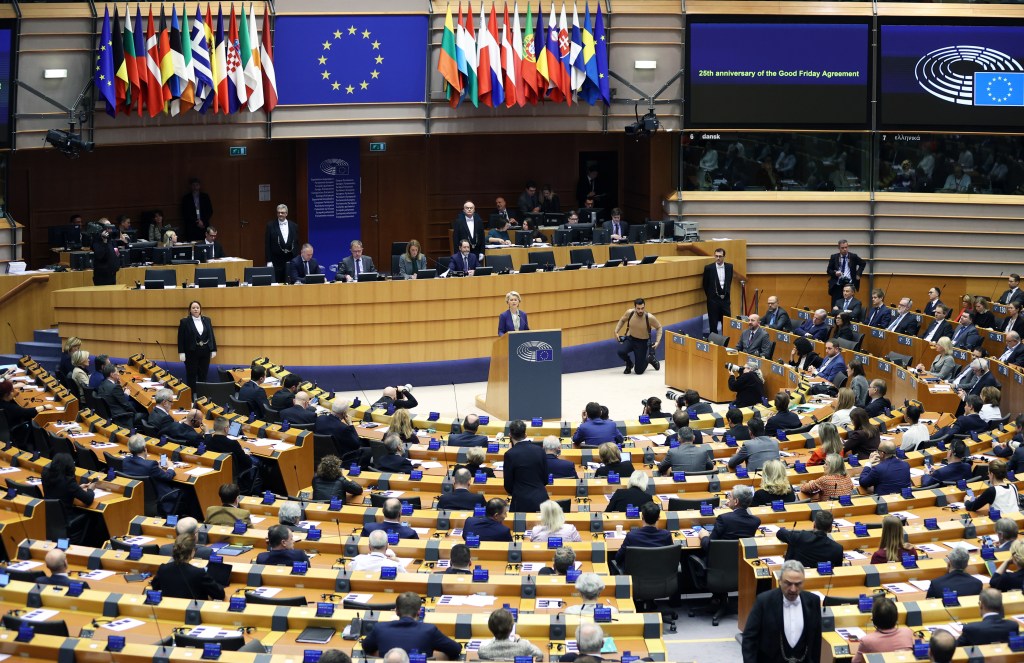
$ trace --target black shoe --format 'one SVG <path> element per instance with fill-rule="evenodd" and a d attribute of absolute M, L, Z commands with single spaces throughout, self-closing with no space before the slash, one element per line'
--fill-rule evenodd
<path fill-rule="evenodd" d="M 650 363 L 656 371 L 660 370 L 660 361 L 658 360 L 652 360 Z"/>
<path fill-rule="evenodd" d="M 626 360 L 626 367 L 624 371 L 624 374 L 628 374 L 632 372 L 634 367 L 634 363 L 630 360 Z"/>

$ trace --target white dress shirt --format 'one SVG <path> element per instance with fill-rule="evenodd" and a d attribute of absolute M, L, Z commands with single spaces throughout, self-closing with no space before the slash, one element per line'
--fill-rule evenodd
<path fill-rule="evenodd" d="M 799 597 L 794 601 L 789 601 L 783 595 L 783 607 L 784 629 L 785 637 L 791 648 L 796 646 L 801 637 L 804 626 L 804 620 L 802 610 L 802 603 Z"/>
<path fill-rule="evenodd" d="M 726 281 L 725 272 L 725 267 L 724 262 L 721 266 L 716 263 L 716 269 L 719 282 L 720 286 L 723 291 L 725 290 L 725 279 Z"/>
<path fill-rule="evenodd" d="M 383 567 L 394 567 L 398 569 L 402 572 L 406 570 L 403 564 L 398 560 L 392 559 L 383 553 L 379 552 L 370 552 L 372 553 L 356 555 L 346 567 L 347 571 L 378 571 Z"/>
<path fill-rule="evenodd" d="M 199 317 L 190 316 L 198 334 L 201 336 L 204 330 L 204 326 L 200 315 Z"/>
<path fill-rule="evenodd" d="M 287 219 L 283 220 L 279 220 L 279 230 L 284 242 L 287 243 L 289 238 L 289 224 Z"/>

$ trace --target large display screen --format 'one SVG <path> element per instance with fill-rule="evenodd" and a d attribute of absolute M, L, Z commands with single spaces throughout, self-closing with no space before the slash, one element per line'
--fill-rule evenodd
<path fill-rule="evenodd" d="M 12 72 L 13 68 L 12 48 L 13 42 L 13 21 L 0 21 L 0 147 L 6 148 L 11 146 L 11 129 L 12 111 L 10 103 L 13 80 Z"/>
<path fill-rule="evenodd" d="M 690 20 L 687 27 L 687 62 L 684 122 L 688 128 L 867 128 L 869 124 L 869 26 L 866 19 L 788 22 L 737 21 L 735 17 L 699 17 Z"/>
<path fill-rule="evenodd" d="M 879 123 L 885 129 L 1013 130 L 1024 127 L 1024 24 L 966 24 L 957 20 L 958 25 L 914 24 L 882 23 L 880 30 Z"/>

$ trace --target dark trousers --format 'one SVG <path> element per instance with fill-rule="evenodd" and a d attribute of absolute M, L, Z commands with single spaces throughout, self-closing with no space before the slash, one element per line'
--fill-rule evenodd
<path fill-rule="evenodd" d="M 208 382 L 208 377 L 209 368 L 211 361 L 211 353 L 207 351 L 192 353 L 186 353 L 185 358 L 185 363 L 186 383 L 191 389 L 193 393 L 193 401 L 195 398 L 196 383 L 199 381 Z"/>
<path fill-rule="evenodd" d="M 287 278 L 287 263 L 292 258 L 286 258 L 280 261 L 272 261 L 273 267 L 275 271 L 275 281 L 278 283 L 288 283 Z"/>
<path fill-rule="evenodd" d="M 618 356 L 625 362 L 633 361 L 635 374 L 641 374 L 645 371 L 648 364 L 648 341 L 644 339 L 639 339 L 631 336 L 627 336 L 625 341 L 619 344 L 617 352 Z"/>
<path fill-rule="evenodd" d="M 719 333 L 719 326 L 725 316 L 731 316 L 731 303 L 729 299 L 722 299 L 716 295 L 712 295 L 707 298 L 707 312 L 709 324 L 709 331 L 713 333 Z"/>
<path fill-rule="evenodd" d="M 93 271 L 93 282 L 95 286 L 104 285 L 116 285 L 116 272 L 102 271 Z"/>

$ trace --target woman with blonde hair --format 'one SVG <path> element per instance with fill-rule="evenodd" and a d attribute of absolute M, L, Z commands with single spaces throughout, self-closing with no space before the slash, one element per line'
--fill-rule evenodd
<path fill-rule="evenodd" d="M 525 331 L 529 330 L 527 314 L 519 309 L 522 298 L 518 292 L 514 291 L 510 291 L 506 294 L 505 299 L 508 309 L 499 315 L 498 337 L 502 336 L 506 333 L 513 331 Z"/>
<path fill-rule="evenodd" d="M 953 350 L 950 338 L 945 336 L 938 339 L 931 347 L 938 353 L 927 370 L 934 375 L 944 380 L 948 380 L 952 377 L 956 367 L 952 354 Z M 916 367 L 918 371 L 925 371 L 924 363 L 920 363 Z"/>
<path fill-rule="evenodd" d="M 89 381 L 88 367 L 90 356 L 88 352 L 83 350 L 77 350 L 72 355 L 72 362 L 73 368 L 70 376 L 74 383 L 77 385 L 80 397 L 84 395 L 88 389 Z"/>
<path fill-rule="evenodd" d="M 169 229 L 164 233 L 162 247 L 168 248 L 174 246 L 178 241 L 176 233 L 173 229 Z"/>
<path fill-rule="evenodd" d="M 787 477 L 786 465 L 780 460 L 769 460 L 763 466 L 761 471 L 762 475 L 761 486 L 754 494 L 751 506 L 762 506 L 769 505 L 775 501 L 792 502 L 796 499 L 794 490 Z"/>
<path fill-rule="evenodd" d="M 903 554 L 907 554 L 917 560 L 918 554 L 917 549 L 904 541 L 904 528 L 901 519 L 894 515 L 888 515 L 883 518 L 880 547 L 871 557 L 869 564 L 896 563 L 901 563 Z"/>
<path fill-rule="evenodd" d="M 73 360 L 72 362 L 74 352 L 80 350 L 82 345 L 82 340 L 78 337 L 68 337 L 63 343 L 58 367 L 57 371 L 58 377 L 65 376 L 70 376 L 74 367 Z"/>
<path fill-rule="evenodd" d="M 1004 592 L 1024 589 L 1024 540 L 1018 539 L 1011 544 L 1010 551 L 1010 557 L 1005 560 L 991 577 L 990 587 Z M 1008 568 L 1011 563 L 1016 567 L 1016 572 L 1008 572 Z"/>
<path fill-rule="evenodd" d="M 857 398 L 856 393 L 851 387 L 844 387 L 839 390 L 834 412 L 829 421 L 836 427 L 844 426 L 850 423 L 850 414 L 853 408 L 857 406 Z"/>
<path fill-rule="evenodd" d="M 389 432 L 393 432 L 397 434 L 405 444 L 413 444 L 417 442 L 417 438 L 416 431 L 412 423 L 411 417 L 407 409 L 402 408 L 396 410 L 391 418 Z"/>
<path fill-rule="evenodd" d="M 824 464 L 825 460 L 829 454 L 842 454 L 842 441 L 838 433 L 837 426 L 831 422 L 824 422 L 817 427 L 819 439 L 821 440 L 821 445 L 813 450 L 806 463 L 807 466 L 815 466 Z M 853 391 L 845 388 L 840 390 L 840 401 L 842 402 L 843 396 L 843 392 L 846 391 L 848 400 L 852 400 L 853 396 Z"/>
<path fill-rule="evenodd" d="M 551 537 L 561 537 L 563 542 L 578 542 L 582 540 L 579 533 L 574 525 L 565 523 L 564 511 L 556 501 L 548 500 L 540 504 L 540 524 L 533 527 L 531 531 L 530 540 L 534 542 L 545 542 Z"/>
<path fill-rule="evenodd" d="M 422 253 L 422 248 L 418 240 L 412 238 L 408 243 L 405 252 L 399 258 L 399 275 L 404 279 L 416 279 L 418 271 L 427 268 L 426 257 Z"/>
<path fill-rule="evenodd" d="M 854 488 L 852 480 L 847 474 L 845 462 L 839 452 L 827 454 L 824 463 L 825 474 L 817 479 L 806 482 L 798 487 L 801 494 L 812 498 L 818 501 L 834 499 L 846 495 L 852 495 Z"/>
<path fill-rule="evenodd" d="M 626 461 L 622 460 L 620 448 L 613 442 L 605 442 L 599 446 L 598 453 L 603 465 L 595 470 L 595 477 L 605 477 L 611 472 L 615 472 L 621 477 L 625 477 L 630 475 L 635 471 L 630 461 Z"/>

